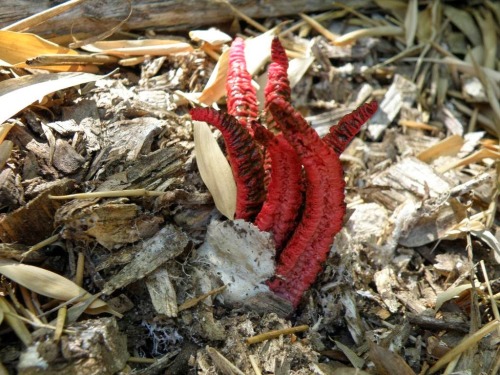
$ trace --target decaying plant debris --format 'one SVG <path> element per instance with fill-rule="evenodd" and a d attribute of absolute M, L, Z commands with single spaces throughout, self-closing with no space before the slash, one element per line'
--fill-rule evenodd
<path fill-rule="evenodd" d="M 442 373 L 497 374 L 500 368 L 500 316 L 498 311 L 500 264 L 497 205 L 500 120 L 499 65 L 500 6 L 488 1 L 467 4 L 411 1 L 369 1 L 352 7 L 337 3 L 321 13 L 283 15 L 270 13 L 266 19 L 252 20 L 233 7 L 234 21 L 169 35 L 160 29 L 113 35 L 112 41 L 96 41 L 93 35 L 78 35 L 82 49 L 71 48 L 61 34 L 53 41 L 32 22 L 23 34 L 14 26 L 0 32 L 0 123 L 0 275 L 0 373 L 41 374 L 76 373 L 193 374 L 425 374 Z M 340 157 L 345 172 L 347 215 L 320 276 L 294 311 L 258 288 L 274 272 L 272 237 L 246 222 L 226 219 L 234 214 L 235 185 L 225 159 L 210 132 L 198 127 L 195 143 L 189 109 L 205 105 L 225 109 L 225 83 L 228 66 L 228 46 L 236 34 L 246 39 L 246 62 L 261 104 L 271 41 L 277 34 L 287 52 L 293 103 L 322 137 L 333 124 L 366 101 L 376 100 L 380 108 Z M 242 290 L 227 287 L 244 278 Z M 252 289 L 252 296 L 241 300 Z"/>

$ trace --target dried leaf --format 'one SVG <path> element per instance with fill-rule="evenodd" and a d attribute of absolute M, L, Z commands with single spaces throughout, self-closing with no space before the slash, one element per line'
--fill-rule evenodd
<path fill-rule="evenodd" d="M 91 44 L 86 45 L 82 48 L 90 52 L 99 53 L 103 53 L 120 57 L 149 55 L 160 56 L 184 52 L 188 52 L 193 51 L 193 47 L 189 43 L 181 42 L 177 40 L 164 40 L 146 39 L 144 40 L 127 40 L 105 41 L 101 41 Z"/>
<path fill-rule="evenodd" d="M 290 83 L 290 87 L 293 88 L 297 84 L 307 71 L 313 62 L 315 58 L 313 57 L 307 57 L 305 58 L 296 58 L 290 61 L 289 62 L 289 66 L 287 72 L 289 79 Z"/>
<path fill-rule="evenodd" d="M 474 19 L 470 13 L 464 10 L 458 9 L 454 7 L 450 6 L 444 6 L 444 14 L 462 33 L 466 35 L 468 39 L 472 42 L 473 46 L 481 45 L 482 38 L 481 37 L 481 33 Z"/>
<path fill-rule="evenodd" d="M 3 142 L 3 141 L 7 135 L 14 125 L 13 123 L 4 123 L 0 125 L 0 143 Z"/>
<path fill-rule="evenodd" d="M 365 363 L 365 361 L 355 353 L 355 352 L 345 345 L 338 341 L 334 341 L 337 346 L 344 354 L 348 358 L 352 365 L 358 369 L 360 369 L 364 367 Z"/>
<path fill-rule="evenodd" d="M 496 237 L 490 231 L 486 230 L 475 230 L 471 229 L 470 232 L 471 234 L 480 239 L 490 247 L 493 251 L 493 255 L 495 260 L 497 264 L 500 264 L 500 243 Z"/>
<path fill-rule="evenodd" d="M 343 46 L 347 45 L 352 44 L 357 40 L 362 38 L 371 37 L 397 36 L 403 35 L 403 30 L 401 27 L 391 26 L 377 26 L 379 27 L 365 28 L 356 30 L 345 34 L 335 39 L 333 44 L 337 46 Z"/>
<path fill-rule="evenodd" d="M 82 296 L 77 300 L 84 300 L 92 296 L 88 292 L 71 281 L 53 272 L 37 267 L 21 263 L 11 260 L 0 258 L 0 273 L 19 284 L 36 293 L 59 300 L 66 301 Z M 103 307 L 107 305 L 103 300 L 96 300 L 89 307 L 94 308 Z"/>
<path fill-rule="evenodd" d="M 471 288 L 471 284 L 465 284 L 457 287 L 451 288 L 443 292 L 438 294 L 437 297 L 435 305 L 435 311 L 438 311 L 443 304 L 448 301 L 454 298 L 464 291 Z"/>
<path fill-rule="evenodd" d="M 193 30 L 189 32 L 189 37 L 194 41 L 200 41 L 208 43 L 212 45 L 217 46 L 227 43 L 231 42 L 231 37 L 225 33 L 216 28 L 211 28 L 208 30 Z"/>
<path fill-rule="evenodd" d="M 254 38 L 245 40 L 245 54 L 247 69 L 251 76 L 254 74 L 267 62 L 270 57 L 270 47 L 275 32 L 275 28 Z M 228 65 L 229 50 L 225 50 L 221 55 L 209 79 L 198 100 L 202 104 L 210 105 L 214 103 L 226 94 L 226 90 L 225 88 Z"/>
<path fill-rule="evenodd" d="M 417 158 L 425 162 L 430 162 L 435 159 L 439 157 L 444 156 L 456 155 L 460 150 L 464 143 L 464 139 L 458 135 L 452 135 L 424 150 L 417 155 Z"/>
<path fill-rule="evenodd" d="M 245 54 L 247 69 L 249 73 L 253 76 L 256 72 L 264 66 L 270 58 L 271 50 L 271 44 L 277 29 L 274 28 L 254 38 L 245 41 Z"/>
<path fill-rule="evenodd" d="M 369 342 L 370 349 L 369 354 L 370 358 L 374 363 L 376 368 L 379 375 L 391 375 L 395 374 L 402 375 L 415 375 L 414 371 L 410 368 L 406 362 L 397 354 L 386 349 L 371 342 Z"/>
<path fill-rule="evenodd" d="M 25 63 L 26 60 L 42 55 L 53 54 L 59 54 L 78 55 L 77 51 L 61 46 L 40 37 L 34 34 L 0 30 L 0 61 L 1 65 L 14 66 L 22 68 L 28 67 Z M 81 65 L 59 65 L 57 66 L 36 66 L 39 68 L 55 71 L 86 71 L 88 67 Z M 97 71 L 96 67 L 90 67 L 91 71 Z"/>
<path fill-rule="evenodd" d="M 418 24 L 418 0 L 410 0 L 408 3 L 407 11 L 405 19 L 405 25 L 406 47 L 409 48 L 413 46 Z"/>
<path fill-rule="evenodd" d="M 207 105 L 211 105 L 224 96 L 226 92 L 225 85 L 228 67 L 229 58 L 229 49 L 222 53 L 209 79 L 198 100 L 199 102 Z"/>
<path fill-rule="evenodd" d="M 9 79 L 0 83 L 0 123 L 2 123 L 36 101 L 55 91 L 97 80 L 104 77 L 88 73 L 51 73 L 49 74 L 41 74 Z"/>
<path fill-rule="evenodd" d="M 225 216 L 230 219 L 233 219 L 236 211 L 236 185 L 231 168 L 225 156 L 214 138 L 210 129 L 206 123 L 194 121 L 193 123 L 196 158 L 197 163 L 202 179 L 212 195 L 217 209 Z"/>

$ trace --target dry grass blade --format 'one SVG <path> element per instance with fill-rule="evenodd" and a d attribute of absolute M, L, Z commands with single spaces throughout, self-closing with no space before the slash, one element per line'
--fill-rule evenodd
<path fill-rule="evenodd" d="M 58 342 L 60 339 L 63 332 L 64 326 L 66 322 L 67 311 L 67 307 L 63 306 L 62 308 L 58 310 L 58 312 L 55 331 L 54 332 L 54 342 Z"/>
<path fill-rule="evenodd" d="M 185 302 L 178 307 L 178 312 L 188 309 L 197 305 L 197 304 L 210 296 L 223 292 L 226 288 L 225 284 L 224 286 L 215 289 L 201 295 L 197 297 L 186 300 Z"/>
<path fill-rule="evenodd" d="M 0 123 L 2 123 L 36 101 L 55 91 L 97 80 L 103 77 L 102 76 L 86 73 L 50 73 L 9 79 L 0 83 Z"/>
<path fill-rule="evenodd" d="M 474 11 L 474 16 L 481 29 L 483 42 L 484 52 L 485 53 L 483 66 L 491 69 L 495 69 L 497 60 L 497 36 L 498 26 L 495 22 L 492 13 L 488 11 L 483 12 L 484 18 L 480 15 L 478 11 Z"/>
<path fill-rule="evenodd" d="M 365 360 L 357 355 L 356 353 L 347 346 L 338 341 L 334 341 L 337 346 L 344 354 L 355 368 L 359 369 L 363 368 L 365 364 Z"/>
<path fill-rule="evenodd" d="M 464 291 L 469 289 L 472 288 L 472 284 L 465 284 L 452 288 L 450 288 L 443 292 L 438 294 L 437 297 L 434 309 L 436 311 L 438 311 L 443 304 L 448 301 L 454 298 Z"/>
<path fill-rule="evenodd" d="M 451 169 L 471 164 L 476 163 L 486 158 L 491 158 L 496 160 L 500 160 L 500 152 L 495 151 L 488 149 L 482 149 L 462 159 L 457 161 L 450 164 L 444 165 L 436 168 L 439 173 L 443 173 Z"/>
<path fill-rule="evenodd" d="M 471 41 L 474 46 L 480 45 L 482 40 L 480 31 L 471 14 L 465 10 L 461 10 L 451 6 L 444 6 L 444 13 L 447 18 Z"/>
<path fill-rule="evenodd" d="M 29 346 L 32 342 L 32 337 L 25 324 L 22 320 L 18 318 L 16 313 L 14 309 L 10 304 L 5 298 L 0 296 L 0 310 L 3 312 L 5 320 L 24 344 L 24 345 Z"/>
<path fill-rule="evenodd" d="M 42 55 L 58 54 L 59 55 L 78 55 L 77 51 L 61 46 L 40 37 L 34 34 L 26 33 L 21 33 L 9 31 L 0 31 L 0 61 L 4 61 L 5 65 L 9 65 L 24 68 L 28 67 L 26 60 Z M 97 68 L 92 66 L 62 65 L 56 65 L 52 66 L 41 66 L 37 67 L 55 71 L 89 71 L 96 72 Z"/>
<path fill-rule="evenodd" d="M 319 33 L 332 42 L 335 42 L 339 35 L 335 34 L 331 32 L 326 28 L 324 27 L 317 21 L 313 18 L 301 13 L 300 16 L 314 29 Z"/>
<path fill-rule="evenodd" d="M 20 263 L 10 260 L 0 258 L 0 273 L 19 284 L 39 294 L 59 300 L 66 301 L 79 296 L 83 296 L 78 300 L 85 300 L 93 296 L 81 288 L 71 281 L 53 272 L 37 267 Z M 96 300 L 90 306 L 90 308 L 98 308 L 108 306 L 103 300 Z"/>
<path fill-rule="evenodd" d="M 236 207 L 236 185 L 231 168 L 225 156 L 214 138 L 210 129 L 206 123 L 194 121 L 193 123 L 196 160 L 202 179 L 212 195 L 217 209 L 225 216 L 230 219 L 234 218 Z"/>
<path fill-rule="evenodd" d="M 379 37 L 398 36 L 403 35 L 404 32 L 402 28 L 394 26 L 379 26 L 377 27 L 360 29 L 345 34 L 335 39 L 334 45 L 338 46 L 342 46 L 354 43 L 357 39 L 368 37 Z"/>
<path fill-rule="evenodd" d="M 410 0 L 408 3 L 407 11 L 405 19 L 405 27 L 406 45 L 408 49 L 413 46 L 416 33 L 418 24 L 418 0 Z"/>
<path fill-rule="evenodd" d="M 419 159 L 425 162 L 429 162 L 441 156 L 445 156 L 456 155 L 460 150 L 464 143 L 464 141 L 462 137 L 458 135 L 453 135 L 448 137 L 443 140 L 424 150 L 417 155 Z"/>
<path fill-rule="evenodd" d="M 174 40 L 154 40 L 148 39 L 146 40 L 131 40 L 109 41 L 102 41 L 91 44 L 85 45 L 84 49 L 90 52 L 99 53 L 104 53 L 110 55 L 121 57 L 150 55 L 157 56 L 163 56 L 171 54 L 187 52 L 193 51 L 193 47 L 189 43 L 181 42 Z"/>
<path fill-rule="evenodd" d="M 441 358 L 437 361 L 435 365 L 429 370 L 428 374 L 433 374 L 435 373 L 462 353 L 472 346 L 476 344 L 487 335 L 500 327 L 500 321 L 496 320 L 493 320 L 471 335 L 463 339 L 460 344 L 455 347 L 448 352 Z"/>
<path fill-rule="evenodd" d="M 265 333 L 250 337 L 245 340 L 246 344 L 250 345 L 264 341 L 277 338 L 282 335 L 288 335 L 296 333 L 301 332 L 307 331 L 309 329 L 309 325 L 301 325 L 299 326 L 287 328 L 266 332 Z"/>

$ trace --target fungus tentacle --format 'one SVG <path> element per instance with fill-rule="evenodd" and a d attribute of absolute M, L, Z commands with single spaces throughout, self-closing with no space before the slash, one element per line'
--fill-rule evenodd
<path fill-rule="evenodd" d="M 326 143 L 339 155 L 344 151 L 361 128 L 372 116 L 376 112 L 378 108 L 377 102 L 373 101 L 372 102 L 363 104 L 355 110 L 340 119 L 337 125 L 331 127 L 328 134 L 323 137 L 323 141 Z"/>
<path fill-rule="evenodd" d="M 256 126 L 254 135 L 258 142 L 263 145 L 270 156 L 271 162 L 271 179 L 267 189 L 267 195 L 261 210 L 257 216 L 254 224 L 262 231 L 272 232 L 277 251 L 280 251 L 284 246 L 294 228 L 297 224 L 297 218 L 302 202 L 302 166 L 299 158 L 295 151 L 282 134 L 275 135 L 264 127 L 260 126 Z"/>
<path fill-rule="evenodd" d="M 299 156 L 305 171 L 306 195 L 304 213 L 293 235 L 280 255 L 276 269 L 276 278 L 268 282 L 269 287 L 278 295 L 288 300 L 296 307 L 305 291 L 312 285 L 322 268 L 322 264 L 326 259 L 336 233 L 341 230 L 343 217 L 345 213 L 343 171 L 339 158 L 331 148 L 326 145 L 300 114 L 291 105 L 281 98 L 277 97 L 270 103 L 269 107 L 288 142 L 292 145 Z"/>
<path fill-rule="evenodd" d="M 196 108 L 189 111 L 193 120 L 204 121 L 214 126 L 221 131 L 223 137 L 227 148 L 228 157 L 236 183 L 237 191 L 236 211 L 235 218 L 252 221 L 260 210 L 265 197 L 264 182 L 264 173 L 262 156 L 254 140 L 246 128 L 245 128 L 232 116 L 218 112 L 217 110 L 210 108 Z"/>
<path fill-rule="evenodd" d="M 247 70 L 245 56 L 244 52 L 245 48 L 244 40 L 238 37 L 233 42 L 230 48 L 229 57 L 229 64 L 226 82 L 227 102 L 228 113 L 236 118 L 240 124 L 248 129 L 251 135 L 253 133 L 250 124 L 257 120 L 259 111 L 257 100 L 256 91 L 252 84 L 252 78 Z"/>

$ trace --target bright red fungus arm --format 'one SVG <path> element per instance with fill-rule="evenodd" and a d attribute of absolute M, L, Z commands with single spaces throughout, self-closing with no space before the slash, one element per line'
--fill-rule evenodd
<path fill-rule="evenodd" d="M 233 116 L 245 127 L 253 134 L 250 124 L 257 120 L 259 111 L 257 101 L 256 91 L 252 84 L 252 78 L 247 70 L 245 56 L 244 52 L 245 48 L 244 40 L 241 38 L 236 38 L 231 45 L 229 55 L 229 64 L 226 82 L 227 102 L 227 109 L 229 114 Z"/>
<path fill-rule="evenodd" d="M 277 130 L 276 120 L 272 115 L 269 109 L 269 104 L 272 102 L 273 98 L 280 97 L 287 102 L 291 102 L 291 90 L 287 72 L 289 64 L 285 51 L 278 37 L 275 37 L 272 42 L 271 49 L 271 63 L 268 68 L 268 80 L 264 91 L 265 97 L 265 121 L 268 129 Z"/>
<path fill-rule="evenodd" d="M 299 158 L 295 151 L 282 134 L 275 135 L 271 132 L 262 126 L 255 126 L 255 131 L 254 135 L 257 141 L 265 146 L 271 160 L 271 179 L 267 189 L 267 195 L 261 210 L 257 216 L 254 224 L 262 231 L 272 232 L 277 251 L 281 251 L 297 223 L 297 218 L 302 201 L 302 166 Z"/>
<path fill-rule="evenodd" d="M 221 113 L 211 108 L 195 108 L 190 111 L 192 119 L 198 121 L 204 121 L 214 126 L 221 131 L 223 137 L 226 145 L 229 160 L 235 180 L 237 189 L 237 197 L 235 218 L 249 221 L 253 220 L 261 208 L 265 196 L 264 183 L 264 173 L 262 156 L 256 144 L 246 128 L 245 128 L 232 116 Z"/>
<path fill-rule="evenodd" d="M 328 134 L 323 137 L 323 141 L 325 142 L 339 155 L 344 151 L 363 125 L 371 118 L 378 108 L 377 102 L 373 101 L 372 102 L 363 104 L 352 112 L 341 118 L 337 125 L 331 127 Z"/>
<path fill-rule="evenodd" d="M 291 105 L 281 98 L 277 97 L 269 105 L 270 110 L 277 121 L 289 143 L 293 146 L 300 158 L 305 170 L 306 180 L 306 190 L 305 207 L 302 218 L 293 235 L 279 258 L 276 270 L 276 278 L 268 282 L 270 289 L 280 296 L 291 302 L 294 307 L 298 305 L 303 294 L 312 284 L 322 269 L 322 263 L 326 260 L 335 235 L 341 229 L 343 217 L 345 213 L 343 171 L 338 155 L 320 139 L 318 135 L 298 112 Z"/>

